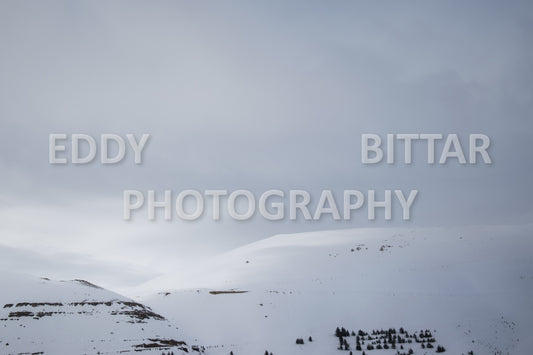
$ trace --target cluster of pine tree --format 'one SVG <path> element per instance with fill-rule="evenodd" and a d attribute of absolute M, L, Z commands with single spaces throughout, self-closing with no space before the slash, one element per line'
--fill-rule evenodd
<path fill-rule="evenodd" d="M 410 333 L 401 327 L 397 330 L 394 328 L 373 330 L 369 333 L 360 329 L 356 332 L 352 330 L 351 332 L 343 327 L 337 327 L 335 331 L 335 335 L 339 340 L 338 350 L 350 350 L 350 345 L 346 338 L 351 336 L 355 338 L 355 351 L 362 351 L 364 349 L 368 351 L 377 350 L 400 349 L 395 353 L 398 355 L 409 355 L 415 353 L 411 347 L 407 352 L 404 352 L 404 344 L 420 343 L 423 349 L 433 349 L 436 341 L 431 331 L 428 329 L 417 332 Z M 436 351 L 437 353 L 445 352 L 444 346 L 438 345 Z"/>

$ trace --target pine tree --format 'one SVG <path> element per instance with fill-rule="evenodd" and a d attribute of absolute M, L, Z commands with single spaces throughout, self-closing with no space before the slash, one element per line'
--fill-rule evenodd
<path fill-rule="evenodd" d="M 347 341 L 346 340 L 345 338 L 343 343 L 344 347 L 344 350 L 350 350 L 350 347 Z"/>

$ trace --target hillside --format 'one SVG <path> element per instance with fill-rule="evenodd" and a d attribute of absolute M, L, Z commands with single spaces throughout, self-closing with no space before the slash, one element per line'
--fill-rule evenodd
<path fill-rule="evenodd" d="M 172 351 L 176 354 L 191 352 L 191 348 L 181 338 L 184 334 L 162 316 L 154 312 L 147 306 L 82 280 L 64 281 L 55 281 L 2 270 L 0 274 L 0 354 L 98 354 L 145 353 L 161 354 L 163 350 Z"/>
<path fill-rule="evenodd" d="M 481 227 L 446 229 L 367 229 L 330 231 L 276 236 L 242 247 L 221 255 L 199 269 L 192 271 L 187 279 L 165 276 L 144 285 L 144 291 L 159 290 L 142 300 L 197 337 L 210 354 L 262 354 L 267 350 L 275 354 L 336 354 L 339 342 L 334 335 L 336 327 L 371 333 L 376 330 L 402 327 L 411 333 L 429 330 L 435 341 L 429 350 L 414 341 L 404 347 L 405 353 L 411 347 L 415 354 L 435 353 L 437 345 L 443 345 L 450 354 L 530 354 L 533 348 L 530 332 L 533 328 L 533 227 Z M 401 349 L 373 350 L 366 354 L 394 354 Z M 355 354 L 356 337 L 345 337 Z M 295 345 L 296 338 L 304 339 L 304 345 Z"/>

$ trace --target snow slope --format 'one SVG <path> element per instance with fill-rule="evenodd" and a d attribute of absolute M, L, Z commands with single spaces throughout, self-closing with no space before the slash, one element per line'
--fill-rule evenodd
<path fill-rule="evenodd" d="M 144 291 L 159 290 L 141 300 L 168 316 L 170 320 L 198 338 L 198 342 L 206 346 L 208 354 L 262 354 L 267 350 L 275 354 L 336 354 L 338 340 L 333 334 L 337 326 L 357 331 L 403 327 L 407 330 L 431 329 L 436 339 L 435 345 L 441 344 L 452 354 L 528 354 L 533 352 L 533 275 L 533 226 L 514 227 L 481 227 L 446 229 L 365 229 L 332 231 L 275 236 L 237 249 L 216 258 L 202 268 L 192 271 L 187 279 L 165 276 L 144 284 Z M 410 345 L 416 354 L 435 353 L 435 349 L 423 349 L 416 343 Z M 396 350 L 374 350 L 366 354 L 395 354 Z M 243 293 L 217 293 L 211 291 L 233 291 L 248 291 Z M 295 345 L 296 338 L 304 338 L 305 345 Z M 354 350 L 355 337 L 347 339 Z"/>
<path fill-rule="evenodd" d="M 145 353 L 161 354 L 162 350 L 172 350 L 176 355 L 192 349 L 181 340 L 182 333 L 161 315 L 155 313 L 148 307 L 83 280 L 63 281 L 54 281 L 1 270 L 0 275 L 0 354 L 94 354 Z"/>

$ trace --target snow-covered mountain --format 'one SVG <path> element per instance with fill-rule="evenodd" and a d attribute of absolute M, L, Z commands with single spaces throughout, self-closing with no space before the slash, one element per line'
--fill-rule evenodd
<path fill-rule="evenodd" d="M 364 332 L 393 328 L 398 332 L 400 327 L 411 333 L 429 330 L 434 341 L 429 348 L 411 338 L 412 343 L 395 343 L 395 349 L 369 350 L 365 347 L 378 340 L 367 340 L 363 347 L 367 354 L 395 354 L 412 348 L 415 354 L 431 354 L 441 344 L 449 354 L 531 354 L 533 350 L 533 227 L 487 227 L 444 229 L 365 229 L 307 233 L 275 236 L 237 249 L 219 256 L 203 267 L 190 272 L 190 278 L 163 276 L 144 285 L 145 290 L 159 290 L 157 294 L 143 297 L 142 302 L 150 305 L 180 327 L 196 337 L 209 354 L 264 354 L 266 350 L 276 355 L 291 354 L 338 354 L 339 339 L 333 335 L 337 327 Z M 357 341 L 355 336 L 344 337 L 355 354 Z M 303 345 L 295 344 L 298 337 L 305 341 Z"/>
<path fill-rule="evenodd" d="M 367 355 L 406 353 L 413 349 L 414 354 L 433 354 L 441 345 L 451 354 L 532 354 L 533 345 L 533 263 L 533 226 L 488 227 L 441 229 L 367 229 L 328 231 L 276 236 L 232 250 L 190 270 L 189 275 L 170 273 L 144 284 L 129 295 L 144 294 L 133 300 L 81 280 L 54 281 L 3 270 L 0 275 L 0 354 L 51 354 L 58 355 L 138 353 L 166 354 L 193 353 L 197 350 L 210 354 L 264 354 L 266 350 L 274 355 L 309 354 L 336 354 L 341 343 L 355 354 L 363 354 L 357 348 L 358 343 Z M 343 337 L 334 335 L 338 327 Z"/>
<path fill-rule="evenodd" d="M 164 351 L 176 354 L 192 352 L 192 348 L 182 340 L 183 332 L 179 330 L 170 322 L 144 305 L 110 291 L 103 289 L 84 280 L 62 281 L 54 281 L 1 270 L 0 275 L 0 354 L 96 354 L 147 353 L 160 354 Z"/>

